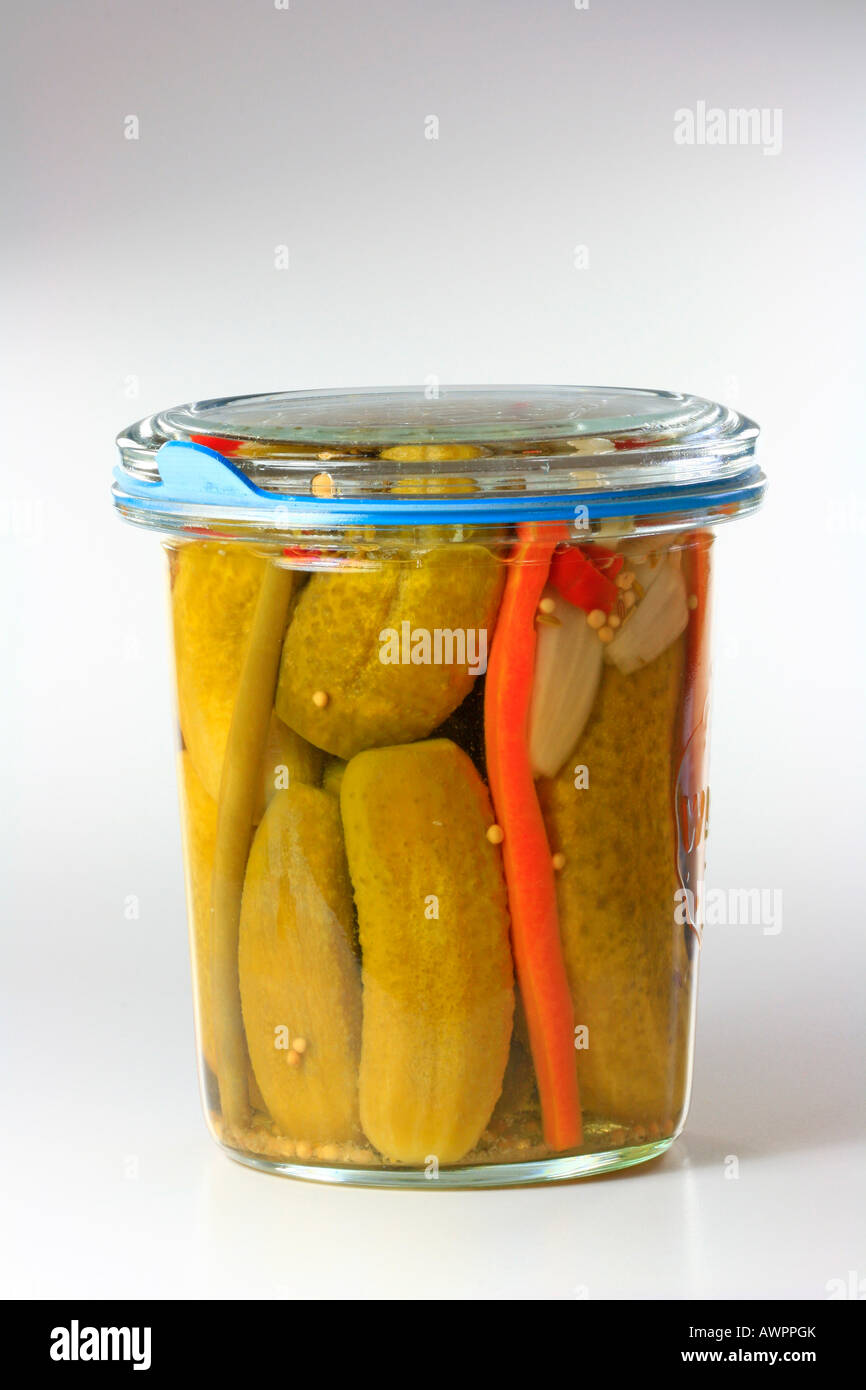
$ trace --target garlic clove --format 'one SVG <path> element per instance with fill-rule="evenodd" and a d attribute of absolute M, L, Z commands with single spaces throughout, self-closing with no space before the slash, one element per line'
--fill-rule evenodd
<path fill-rule="evenodd" d="M 678 638 L 686 627 L 689 616 L 685 583 L 679 564 L 666 557 L 653 567 L 646 565 L 635 566 L 636 578 L 644 594 L 604 650 L 605 659 L 615 665 L 624 674 L 629 674 L 652 662 Z"/>
<path fill-rule="evenodd" d="M 529 752 L 534 775 L 555 776 L 576 746 L 591 712 L 600 681 L 604 650 L 596 632 L 589 626 L 585 612 L 561 598 L 557 591 L 548 585 L 542 598 L 553 600 L 554 606 L 550 613 L 558 623 L 538 625 L 533 686 L 528 728 Z"/>

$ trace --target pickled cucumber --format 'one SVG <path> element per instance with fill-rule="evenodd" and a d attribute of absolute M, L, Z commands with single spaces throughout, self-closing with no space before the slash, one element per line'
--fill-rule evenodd
<path fill-rule="evenodd" d="M 244 1026 L 254 1073 L 270 1115 L 286 1136 L 316 1143 L 349 1141 L 358 1135 L 358 1071 L 361 1029 L 361 984 L 353 943 L 353 910 L 337 798 L 297 781 L 274 796 L 255 835 L 249 855 L 242 900 L 239 941 L 239 977 Z M 303 1039 L 301 1052 L 294 1044 Z"/>
<path fill-rule="evenodd" d="M 468 444 L 408 444 L 389 447 L 381 451 L 380 457 L 386 460 L 407 463 L 448 462 L 479 458 L 482 454 L 482 450 L 479 446 Z M 474 479 L 455 479 L 461 486 L 461 490 L 470 490 L 474 488 Z"/>
<path fill-rule="evenodd" d="M 473 687 L 472 658 L 488 651 L 503 581 L 502 567 L 484 547 L 457 544 L 432 548 L 407 559 L 384 562 L 378 570 L 314 574 L 297 601 L 283 649 L 276 708 L 283 721 L 319 748 L 345 759 L 366 748 L 423 739 L 457 707 Z M 426 657 L 422 639 L 412 660 L 411 641 L 402 642 L 416 633 L 428 635 Z M 389 647 L 387 634 L 396 634 Z M 437 662 L 436 633 L 440 634 Z"/>
<path fill-rule="evenodd" d="M 212 1006 L 210 955 L 211 927 L 210 923 L 211 879 L 217 827 L 217 805 L 205 790 L 196 772 L 188 751 L 179 754 L 179 781 L 181 790 L 182 820 L 185 860 L 187 867 L 187 885 L 193 989 L 200 1048 L 209 1069 L 216 1072 L 216 1052 Z"/>
<path fill-rule="evenodd" d="M 245 872 L 261 784 L 262 765 L 272 713 L 280 655 L 296 581 L 292 571 L 270 563 L 265 569 L 250 627 L 226 746 L 217 807 L 217 832 L 214 853 L 211 908 L 211 954 L 212 995 L 221 1117 L 225 1124 L 234 1131 L 246 1125 L 251 1114 L 248 1082 L 249 1060 L 243 1026 L 238 976 L 239 923 Z"/>
<path fill-rule="evenodd" d="M 552 852 L 562 852 L 566 862 L 556 881 L 562 943 L 577 1024 L 588 1026 L 588 1048 L 576 1052 L 582 1109 L 596 1116 L 624 1123 L 673 1124 L 685 1099 L 690 1011 L 689 963 L 683 928 L 674 921 L 676 879 L 671 810 L 675 727 L 685 651 L 680 638 L 650 665 L 628 676 L 607 665 L 593 712 L 576 749 L 556 778 L 540 778 L 537 787 Z M 588 787 L 574 787 L 576 763 L 588 768 Z"/>
<path fill-rule="evenodd" d="M 323 758 L 321 752 L 282 722 L 274 711 L 271 717 L 262 763 L 261 794 L 255 815 L 256 824 L 261 819 L 276 790 L 285 788 L 296 780 L 311 785 L 317 785 L 321 778 Z"/>
<path fill-rule="evenodd" d="M 479 1141 L 502 1088 L 511 1035 L 514 997 L 506 892 L 500 850 L 485 838 L 493 819 L 488 793 L 468 756 L 448 739 L 436 740 L 361 752 L 348 764 L 342 781 L 341 804 L 350 872 L 357 906 L 362 954 L 364 998 L 360 1078 L 360 1116 L 367 1138 L 385 1158 L 399 1163 L 456 1162 Z"/>
<path fill-rule="evenodd" d="M 211 917 L 211 887 L 217 823 L 217 803 L 206 793 L 187 749 L 179 755 L 185 855 L 188 871 L 188 893 L 194 990 L 202 1052 L 208 1066 L 215 1071 L 216 1059 L 211 1001 L 210 965 Z M 283 767 L 289 768 L 289 777 L 308 782 L 318 781 L 322 755 L 284 725 L 274 714 L 262 768 L 262 799 L 257 820 L 261 819 L 266 803 L 274 793 L 274 781 Z"/>
<path fill-rule="evenodd" d="M 477 492 L 478 486 L 474 478 L 457 475 L 408 473 L 389 483 L 389 491 L 395 496 L 468 496 Z M 410 464 L 444 463 L 481 457 L 483 451 L 476 445 L 411 445 L 397 446 L 383 450 L 380 457 L 389 461 Z M 428 545 L 442 541 L 469 540 L 475 533 L 475 528 L 464 524 L 435 526 L 426 522 L 423 526 L 401 529 L 400 534 L 410 546 Z"/>
<path fill-rule="evenodd" d="M 263 558 L 242 545 L 195 542 L 178 548 L 171 597 L 177 679 L 178 712 L 183 740 L 197 774 L 208 795 L 217 799 L 226 745 L 241 674 L 250 626 L 266 563 Z"/>

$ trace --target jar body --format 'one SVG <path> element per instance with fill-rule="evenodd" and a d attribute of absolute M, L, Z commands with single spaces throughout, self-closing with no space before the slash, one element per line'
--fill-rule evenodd
<path fill-rule="evenodd" d="M 541 523 L 520 535 L 433 527 L 348 538 L 342 553 L 325 556 L 295 537 L 278 546 L 208 538 L 168 543 L 180 741 L 179 766 L 198 1049 L 206 1114 L 214 1137 L 232 1156 L 255 1166 L 308 1178 L 389 1185 L 466 1186 L 564 1178 L 629 1165 L 664 1151 L 680 1131 L 688 1104 L 700 924 L 697 919 L 707 821 L 706 761 L 711 534 L 707 531 L 584 538 Z"/>

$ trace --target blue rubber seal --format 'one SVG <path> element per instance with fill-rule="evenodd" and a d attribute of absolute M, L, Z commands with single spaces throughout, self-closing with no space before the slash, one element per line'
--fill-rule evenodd
<path fill-rule="evenodd" d="M 752 509 L 760 502 L 766 487 L 765 474 L 754 464 L 729 478 L 704 484 L 674 485 L 564 494 L 517 493 L 511 496 L 399 497 L 392 495 L 381 501 L 337 497 L 323 498 L 279 493 L 258 488 L 228 459 L 207 446 L 185 441 L 168 441 L 156 453 L 159 480 L 140 479 L 119 464 L 114 468 L 114 502 L 130 519 L 170 529 L 226 519 L 256 518 L 263 526 L 314 528 L 489 524 L 529 521 L 585 519 L 589 521 L 684 512 L 696 517 L 728 507 Z"/>

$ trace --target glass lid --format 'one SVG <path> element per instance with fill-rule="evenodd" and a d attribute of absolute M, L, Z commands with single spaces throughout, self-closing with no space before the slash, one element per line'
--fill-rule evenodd
<path fill-rule="evenodd" d="M 677 518 L 754 509 L 766 484 L 753 459 L 758 427 L 737 412 L 702 398 L 657 390 L 572 386 L 429 386 L 425 387 L 288 392 L 217 399 L 172 408 L 134 424 L 117 438 L 121 461 L 115 472 L 115 503 L 127 519 L 168 531 L 240 518 L 247 527 L 378 525 L 532 520 L 570 516 L 577 506 L 596 519 L 676 512 Z"/>

